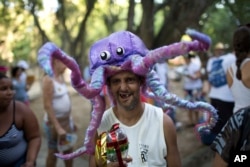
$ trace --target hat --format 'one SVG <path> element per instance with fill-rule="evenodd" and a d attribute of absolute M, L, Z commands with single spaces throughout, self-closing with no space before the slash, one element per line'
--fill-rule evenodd
<path fill-rule="evenodd" d="M 214 48 L 215 49 L 220 50 L 224 50 L 225 48 L 224 44 L 220 42 L 216 44 Z"/>
<path fill-rule="evenodd" d="M 4 66 L 0 66 L 0 72 L 7 72 L 8 71 L 8 67 Z"/>
<path fill-rule="evenodd" d="M 196 57 L 196 56 L 195 52 L 191 51 L 183 56 L 185 57 L 183 58 L 187 58 L 190 59 Z"/>
<path fill-rule="evenodd" d="M 192 41 L 192 39 L 188 34 L 187 36 L 186 34 L 182 36 L 180 41 L 182 42 L 186 41 L 184 42 L 188 42 Z"/>
<path fill-rule="evenodd" d="M 29 66 L 27 62 L 23 60 L 20 60 L 17 64 L 17 66 L 22 68 L 26 70 L 27 68 L 28 70 Z"/>

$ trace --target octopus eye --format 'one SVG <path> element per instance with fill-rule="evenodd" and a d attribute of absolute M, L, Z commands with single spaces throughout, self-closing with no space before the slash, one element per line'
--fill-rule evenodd
<path fill-rule="evenodd" d="M 116 53 L 119 55 L 123 55 L 125 52 L 123 48 L 122 47 L 118 47 L 116 50 Z"/>
<path fill-rule="evenodd" d="M 100 56 L 102 60 L 106 60 L 110 59 L 111 56 L 109 52 L 107 51 L 103 51 L 100 55 Z"/>

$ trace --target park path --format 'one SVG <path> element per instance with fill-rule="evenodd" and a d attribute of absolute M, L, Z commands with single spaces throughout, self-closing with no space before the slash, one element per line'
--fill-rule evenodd
<path fill-rule="evenodd" d="M 187 117 L 187 112 L 179 109 L 176 114 L 177 120 L 181 122 L 184 125 L 177 132 L 177 138 L 178 146 L 180 151 L 181 157 L 183 163 L 183 167 L 187 166 L 190 167 L 206 167 L 211 166 L 210 163 L 211 160 L 209 148 L 205 147 L 201 143 L 196 137 L 193 128 L 186 128 L 185 126 L 188 122 Z M 76 149 L 77 148 L 81 147 L 84 139 L 84 135 L 90 119 L 90 104 L 89 100 L 88 100 L 76 93 L 74 89 L 68 84 L 72 102 L 72 114 L 76 124 L 78 128 L 77 135 L 78 133 L 78 141 L 76 145 Z M 45 167 L 45 160 L 47 151 L 46 142 L 43 131 L 42 127 L 43 117 L 44 112 L 43 108 L 41 92 L 41 84 L 39 78 L 36 81 L 32 86 L 29 92 L 28 92 L 31 99 L 31 103 L 30 106 L 36 115 L 38 119 L 41 129 L 42 137 L 43 135 L 42 142 L 42 146 L 39 153 L 37 161 L 37 167 Z M 88 167 L 88 158 L 86 155 L 74 159 L 74 167 Z M 178 95 L 180 97 L 182 97 L 182 91 L 181 87 L 182 83 L 180 82 L 170 82 L 170 87 L 171 91 Z M 63 167 L 63 161 L 59 159 L 57 167 Z M 199 165 L 196 164 L 199 163 Z"/>

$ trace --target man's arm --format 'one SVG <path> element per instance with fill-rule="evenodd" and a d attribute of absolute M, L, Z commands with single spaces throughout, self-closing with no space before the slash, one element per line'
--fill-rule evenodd
<path fill-rule="evenodd" d="M 96 164 L 95 159 L 95 155 L 90 155 L 89 158 L 89 167 L 98 167 Z"/>
<path fill-rule="evenodd" d="M 168 115 L 164 114 L 163 121 L 164 127 L 164 132 L 165 140 L 167 147 L 167 158 L 166 156 L 167 166 L 170 167 L 181 167 L 181 160 L 177 144 L 177 141 L 176 130 L 172 120 L 171 119 Z"/>
<path fill-rule="evenodd" d="M 233 80 L 232 76 L 233 72 L 232 68 L 228 68 L 226 75 L 227 81 L 227 83 L 230 89 L 231 85 L 232 87 Z"/>

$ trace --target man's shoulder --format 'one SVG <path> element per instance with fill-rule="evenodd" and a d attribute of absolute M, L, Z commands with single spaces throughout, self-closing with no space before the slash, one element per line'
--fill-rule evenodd
<path fill-rule="evenodd" d="M 113 110 L 111 106 L 110 108 L 106 109 L 103 114 L 103 116 L 107 116 L 112 115 L 110 114 L 114 111 Z"/>
<path fill-rule="evenodd" d="M 157 111 L 161 110 L 161 111 L 163 110 L 159 107 L 149 103 L 145 103 L 145 109 L 153 110 L 157 110 Z"/>
<path fill-rule="evenodd" d="M 157 118 L 162 118 L 164 112 L 163 112 L 162 108 L 159 107 L 148 103 L 145 103 L 145 107 L 144 111 L 148 118 L 153 119 L 151 118 L 155 118 L 159 119 Z"/>
<path fill-rule="evenodd" d="M 108 108 L 110 109 L 105 110 L 102 117 L 100 124 L 98 128 L 98 133 L 100 134 L 102 132 L 106 131 L 113 125 L 115 121 L 113 119 L 112 112 L 113 112 L 112 108 Z"/>

